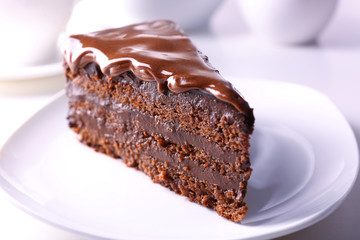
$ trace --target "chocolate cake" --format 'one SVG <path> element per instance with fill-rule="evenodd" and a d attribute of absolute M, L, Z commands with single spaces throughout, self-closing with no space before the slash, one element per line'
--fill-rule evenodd
<path fill-rule="evenodd" d="M 153 21 L 90 33 L 70 36 L 64 44 L 64 64 L 67 80 L 66 90 L 69 101 L 68 121 L 70 126 L 80 137 L 80 141 L 100 152 L 123 160 L 127 166 L 136 168 L 149 176 L 153 182 L 158 183 L 177 193 L 187 197 L 192 201 L 215 210 L 222 216 L 235 222 L 239 221 L 245 216 L 247 209 L 244 199 L 251 170 L 249 159 L 249 138 L 253 130 L 254 118 L 252 109 L 233 86 L 221 76 L 217 70 L 210 65 L 208 58 L 195 48 L 188 36 L 183 33 L 176 24 L 170 21 Z"/>

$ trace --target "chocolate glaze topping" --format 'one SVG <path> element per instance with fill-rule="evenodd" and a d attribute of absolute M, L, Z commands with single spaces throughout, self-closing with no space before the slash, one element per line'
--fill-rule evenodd
<path fill-rule="evenodd" d="M 103 73 L 109 77 L 115 77 L 127 71 L 131 71 L 139 78 L 145 81 L 157 81 L 159 92 L 164 92 L 168 89 L 176 93 L 180 93 L 195 89 L 206 91 L 221 100 L 232 104 L 235 108 L 253 118 L 252 110 L 237 90 L 233 88 L 232 84 L 227 81 L 208 63 L 207 58 L 200 53 L 185 34 L 179 29 L 178 25 L 171 21 L 163 20 L 130 25 L 125 27 L 100 31 L 87 34 L 71 35 L 64 45 L 64 58 L 72 71 L 76 73 L 90 62 L 96 62 L 100 67 Z"/>

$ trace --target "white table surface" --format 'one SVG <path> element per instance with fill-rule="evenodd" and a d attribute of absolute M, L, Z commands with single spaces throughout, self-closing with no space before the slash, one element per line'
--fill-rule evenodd
<path fill-rule="evenodd" d="M 343 113 L 354 130 L 358 142 L 360 142 L 360 113 L 359 109 L 360 95 L 360 1 L 356 0 L 343 0 L 338 7 L 336 14 L 326 30 L 319 39 L 317 44 L 305 46 L 281 46 L 262 41 L 251 34 L 247 29 L 236 7 L 235 1 L 226 1 L 213 17 L 210 26 L 211 33 L 191 34 L 198 48 L 208 55 L 213 65 L 217 67 L 225 78 L 229 77 L 241 80 L 243 78 L 257 78 L 297 83 L 309 86 L 326 94 Z M 53 94 L 64 87 L 65 78 L 61 75 L 31 80 L 0 82 L 0 147 L 22 123 L 50 100 Z M 360 239 L 360 209 L 357 205 L 360 201 L 360 182 L 358 178 L 352 191 L 340 207 L 325 219 L 314 225 L 290 235 L 281 237 L 281 239 Z M 32 240 L 51 239 L 62 239 L 77 240 L 86 238 L 53 227 L 34 218 L 21 211 L 11 203 L 4 192 L 0 190 L 0 239 Z"/>

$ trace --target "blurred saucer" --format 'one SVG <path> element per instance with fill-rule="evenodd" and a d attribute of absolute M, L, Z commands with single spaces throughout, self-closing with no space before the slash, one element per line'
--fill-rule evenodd
<path fill-rule="evenodd" d="M 18 67 L 3 69 L 0 72 L 0 81 L 26 80 L 41 78 L 51 77 L 52 76 L 61 74 L 63 71 L 62 64 L 61 60 L 56 62 L 42 65 L 31 66 L 27 67 Z"/>

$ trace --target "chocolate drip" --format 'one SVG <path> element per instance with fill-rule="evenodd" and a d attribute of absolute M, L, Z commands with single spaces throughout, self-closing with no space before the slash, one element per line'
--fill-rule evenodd
<path fill-rule="evenodd" d="M 176 93 L 180 93 L 195 89 L 203 90 L 213 95 L 220 100 L 230 103 L 237 109 L 253 119 L 253 115 L 252 110 L 247 103 L 233 86 L 220 75 L 218 71 L 209 65 L 207 61 L 192 43 L 188 37 L 182 32 L 174 22 L 164 20 L 137 24 L 115 29 L 110 29 L 87 34 L 75 35 L 70 36 L 64 45 L 64 57 L 71 70 L 76 73 L 81 68 L 92 62 L 96 62 L 100 67 L 103 73 L 109 77 L 114 77 L 130 70 L 139 78 L 145 81 L 157 81 L 159 91 L 164 92 L 168 89 Z"/>

